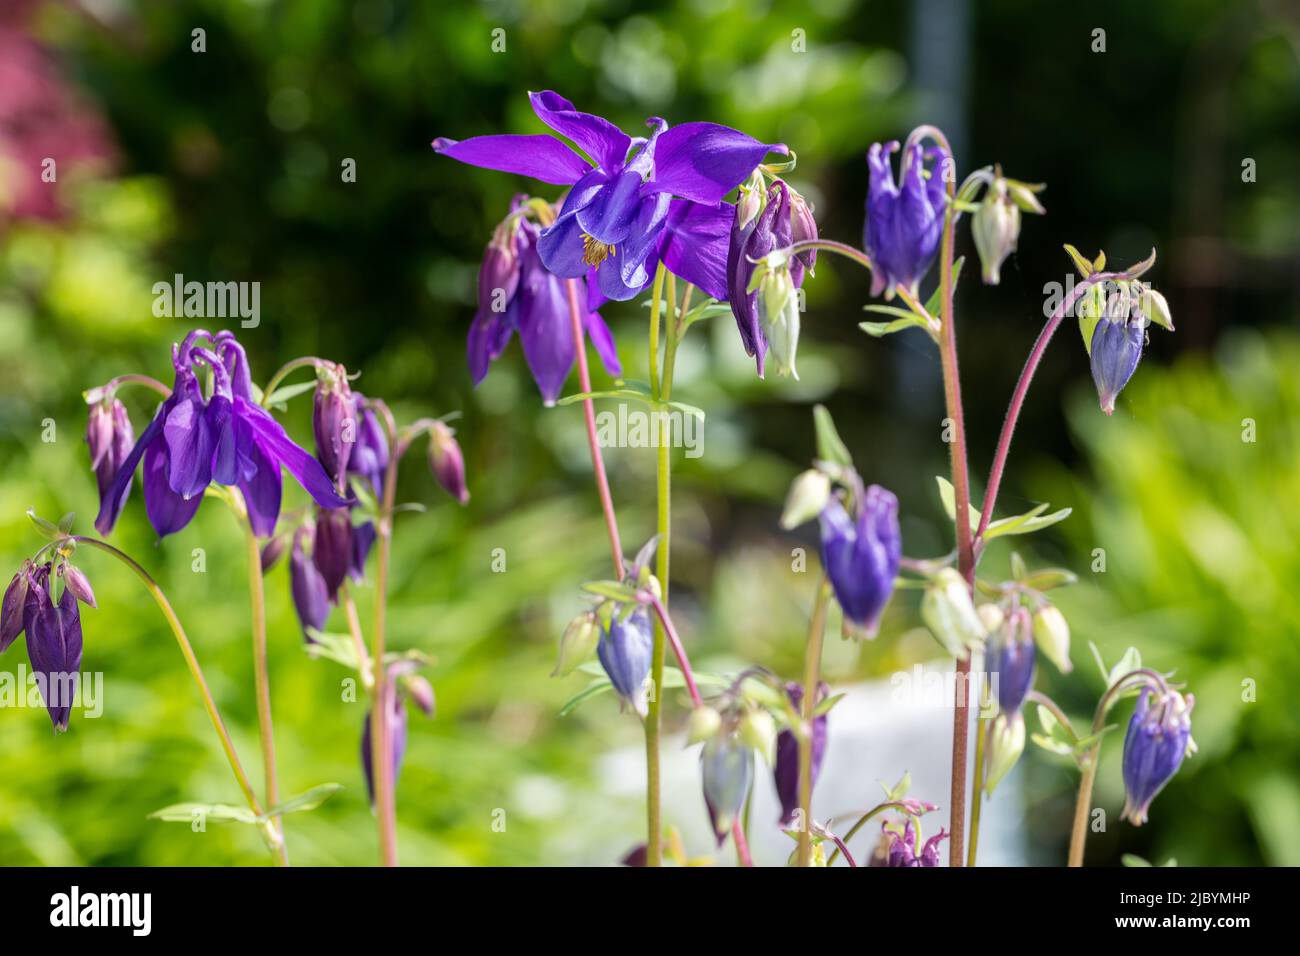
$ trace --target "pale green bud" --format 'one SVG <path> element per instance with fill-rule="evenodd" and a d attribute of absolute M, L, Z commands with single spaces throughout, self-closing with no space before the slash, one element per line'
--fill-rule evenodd
<path fill-rule="evenodd" d="M 573 619 L 566 628 L 560 640 L 558 661 L 551 675 L 558 677 L 566 676 L 592 656 L 595 651 L 601 635 L 601 629 L 594 612 L 588 611 Z"/>
<path fill-rule="evenodd" d="M 944 568 L 934 576 L 926 590 L 921 607 L 923 620 L 939 642 L 947 651 L 959 660 L 967 659 L 970 649 L 979 647 L 985 639 L 986 633 L 983 623 L 972 601 L 969 589 L 960 573 L 952 568 Z"/>
<path fill-rule="evenodd" d="M 1070 628 L 1064 616 L 1058 608 L 1053 605 L 1044 605 L 1035 611 L 1033 617 L 1033 635 L 1039 651 L 1053 663 L 1063 673 L 1069 673 L 1072 669 L 1072 663 L 1069 656 L 1070 642 Z"/>
<path fill-rule="evenodd" d="M 1000 606 L 995 603 L 986 603 L 978 606 L 977 611 L 986 633 L 992 633 L 1002 626 L 1004 614 Z"/>
<path fill-rule="evenodd" d="M 1015 250 L 1019 232 L 1021 215 L 1019 206 L 1008 197 L 1006 180 L 997 179 L 990 187 L 972 220 L 972 234 L 981 263 L 984 284 L 997 285 L 1000 280 L 1000 267 L 1010 253 Z"/>
<path fill-rule="evenodd" d="M 1143 314 L 1152 322 L 1170 331 L 1175 330 L 1167 301 L 1164 296 L 1153 288 L 1148 285 L 1140 298 L 1140 308 Z"/>
<path fill-rule="evenodd" d="M 687 741 L 688 745 L 694 744 L 710 739 L 720 730 L 722 722 L 721 716 L 717 710 L 707 705 L 703 705 L 693 709 L 689 719 Z"/>
<path fill-rule="evenodd" d="M 750 708 L 741 720 L 738 728 L 740 736 L 748 745 L 758 751 L 765 761 L 770 763 L 777 732 L 774 719 L 764 708 Z"/>
<path fill-rule="evenodd" d="M 998 715 L 989 727 L 986 748 L 985 791 L 987 795 L 991 796 L 997 784 L 1016 764 L 1024 750 L 1026 733 L 1023 717 L 1019 711 L 1009 715 L 1004 713 Z"/>
<path fill-rule="evenodd" d="M 792 483 L 789 490 L 780 522 L 782 528 L 790 530 L 819 516 L 829 500 L 831 489 L 830 480 L 826 474 L 817 469 L 810 469 L 800 474 Z"/>

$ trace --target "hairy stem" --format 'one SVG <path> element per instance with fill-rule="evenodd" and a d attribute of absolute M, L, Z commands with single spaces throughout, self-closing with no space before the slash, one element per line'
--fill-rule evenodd
<path fill-rule="evenodd" d="M 813 717 L 820 680 L 825 617 L 829 594 L 829 582 L 824 573 L 818 583 L 810 622 L 805 657 L 804 689 L 802 701 L 802 724 L 796 735 L 798 740 L 798 795 L 802 816 L 798 842 L 798 861 L 800 866 L 810 866 L 812 862 L 812 790 Z"/>
<path fill-rule="evenodd" d="M 312 356 L 304 356 L 285 363 L 280 369 L 275 372 L 265 386 L 262 402 L 263 407 L 269 407 L 271 397 L 281 382 L 290 374 L 299 368 L 308 367 L 316 368 L 324 364 L 329 365 L 325 360 Z"/>

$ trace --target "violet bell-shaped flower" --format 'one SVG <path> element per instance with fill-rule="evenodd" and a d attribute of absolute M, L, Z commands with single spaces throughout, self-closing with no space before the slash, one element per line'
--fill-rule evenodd
<path fill-rule="evenodd" d="M 508 276 L 502 276 L 506 258 L 495 250 L 502 227 L 498 227 L 480 270 L 478 311 L 468 334 L 467 352 L 472 381 L 477 386 L 487 374 L 491 363 L 502 354 L 514 333 L 518 332 L 528 366 L 547 406 L 556 402 L 576 359 L 570 305 L 565 281 L 546 269 L 538 253 L 539 226 L 523 216 L 513 214 L 501 225 L 508 226 L 510 248 Z M 599 313 L 579 301 L 584 331 L 611 377 L 623 374 L 614 339 Z M 583 293 L 581 299 L 589 302 L 591 297 Z"/>
<path fill-rule="evenodd" d="M 428 716 L 432 716 L 434 705 L 432 688 L 424 678 L 412 673 L 418 665 L 414 661 L 402 660 L 388 665 L 387 678 L 384 685 L 385 704 L 383 711 L 388 721 L 387 743 L 392 786 L 396 787 L 407 743 L 408 721 L 406 702 L 408 697 Z M 374 804 L 373 743 L 371 733 L 372 711 L 367 711 L 362 734 L 360 754 L 370 802 Z"/>
<path fill-rule="evenodd" d="M 900 148 L 896 140 L 886 144 L 874 143 L 868 152 L 869 184 L 864 231 L 864 247 L 873 262 L 872 294 L 892 297 L 895 287 L 900 286 L 916 295 L 920 281 L 932 265 L 939 249 L 946 199 L 946 189 L 937 165 L 926 176 L 925 160 L 939 158 L 943 153 L 936 148 L 925 150 L 918 144 L 911 147 L 903 158 L 900 182 L 895 182 L 889 156 Z"/>
<path fill-rule="evenodd" d="M 1178 770 L 1187 754 L 1196 750 L 1191 738 L 1190 715 L 1195 703 L 1194 695 L 1183 695 L 1175 690 L 1146 687 L 1141 692 L 1127 730 L 1124 745 L 1122 767 L 1126 798 L 1121 817 L 1138 827 L 1147 821 L 1150 804 Z"/>
<path fill-rule="evenodd" d="M 318 380 L 313 402 L 313 431 L 317 449 L 317 458 L 341 494 L 345 490 L 347 468 L 357 437 L 357 408 L 345 368 L 341 365 L 331 364 L 317 369 Z"/>
<path fill-rule="evenodd" d="M 637 608 L 624 619 L 617 611 L 603 631 L 597 646 L 598 658 L 619 697 L 643 718 L 647 712 L 647 697 L 645 683 L 650 672 L 653 649 L 652 631 L 647 610 L 643 606 Z"/>
<path fill-rule="evenodd" d="M 891 867 L 938 867 L 940 863 L 939 845 L 949 835 L 941 828 L 937 834 L 929 838 L 917 853 L 915 831 L 910 817 L 904 825 L 904 831 L 901 835 L 891 830 L 886 831 L 892 839 L 886 866 Z"/>
<path fill-rule="evenodd" d="M 876 484 L 865 489 L 856 518 L 850 516 L 838 498 L 831 498 L 820 517 L 823 566 L 843 611 L 846 631 L 856 636 L 874 637 L 880 616 L 892 595 L 901 560 L 901 536 L 897 517 L 898 503 L 893 493 Z"/>
<path fill-rule="evenodd" d="M 1018 713 L 1033 683 L 1036 665 L 1036 649 L 1030 612 L 1022 607 L 1017 607 L 1007 617 L 993 638 L 988 654 L 987 669 L 996 679 L 999 711 L 1007 716 Z"/>
<path fill-rule="evenodd" d="M 1123 317 L 1109 318 L 1103 317 L 1098 321 L 1093 333 L 1090 354 L 1091 371 L 1097 389 L 1102 410 L 1108 415 L 1113 414 L 1116 399 L 1136 371 L 1146 339 L 1146 327 L 1142 321 Z"/>
<path fill-rule="evenodd" d="M 259 537 L 272 534 L 280 512 L 282 484 L 281 468 L 286 468 L 322 507 L 347 506 L 318 460 L 291 440 L 281 425 L 254 400 L 245 352 L 228 330 L 213 335 L 196 329 L 172 350 L 176 385 L 120 467 L 102 503 L 95 525 L 101 534 L 110 533 L 124 505 L 135 469 L 143 459 L 146 513 L 160 538 L 179 531 L 191 521 L 209 484 L 238 487 L 246 505 L 250 526 Z M 201 385 L 200 372 L 206 367 L 212 381 L 210 393 Z M 211 349 L 198 344 L 207 340 Z"/>
<path fill-rule="evenodd" d="M 706 807 L 717 843 L 721 846 L 741 813 L 752 783 L 754 758 L 752 748 L 737 735 L 723 730 L 705 742 L 701 755 L 702 788 Z"/>
<path fill-rule="evenodd" d="M 89 408 L 86 437 L 92 468 L 95 473 L 101 504 L 117 473 L 135 442 L 134 432 L 127 412 L 121 401 L 114 396 L 94 403 Z"/>
<path fill-rule="evenodd" d="M 0 653 L 25 631 L 28 654 L 40 694 L 57 732 L 67 731 L 75 697 L 83 650 L 83 641 L 79 605 L 85 602 L 94 608 L 94 597 L 84 575 L 65 563 L 59 569 L 63 587 L 55 600 L 56 585 L 51 579 L 52 562 L 34 566 L 29 560 L 9 584 L 0 607 Z"/>
<path fill-rule="evenodd" d="M 777 736 L 773 769 L 774 780 L 781 807 L 780 825 L 786 826 L 793 822 L 799 807 L 799 767 L 800 749 L 798 740 L 794 732 L 788 728 L 780 731 Z M 822 714 L 812 718 L 811 778 L 814 789 L 819 776 L 827 745 L 828 715 Z M 794 681 L 786 684 L 786 692 L 796 711 L 801 711 L 803 696 L 803 687 Z M 818 703 L 824 700 L 830 689 L 823 682 L 818 689 Z M 804 808 L 805 821 L 810 817 L 810 808 Z"/>
<path fill-rule="evenodd" d="M 488 135 L 461 141 L 439 138 L 432 143 L 435 152 L 471 165 L 529 176 L 548 183 L 571 186 L 557 220 L 542 232 L 539 242 L 540 257 L 551 272 L 566 279 L 593 275 L 600 298 L 630 300 L 647 285 L 660 263 L 721 301 L 727 297 L 725 267 L 730 214 L 720 201 L 755 169 L 769 151 L 788 152 L 784 145 L 762 143 L 732 128 L 702 121 L 671 127 L 658 117 L 649 118 L 650 136 L 633 139 L 604 118 L 576 110 L 573 104 L 552 91 L 529 94 L 533 109 L 541 121 L 576 145 L 590 160 L 549 135 Z"/>
<path fill-rule="evenodd" d="M 291 597 L 306 640 L 310 643 L 316 643 L 310 632 L 323 630 L 330 612 L 329 590 L 324 578 L 311 555 L 306 552 L 305 545 L 314 544 L 312 530 L 303 525 L 294 533 L 289 565 L 289 576 Z"/>

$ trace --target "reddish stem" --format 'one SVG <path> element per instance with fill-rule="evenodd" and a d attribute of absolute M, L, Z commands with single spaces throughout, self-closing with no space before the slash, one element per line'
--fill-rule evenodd
<path fill-rule="evenodd" d="M 642 592 L 645 599 L 655 610 L 680 666 L 693 707 L 702 706 L 703 702 L 694 679 L 692 670 L 684 648 L 669 616 L 660 598 L 649 592 Z"/>
<path fill-rule="evenodd" d="M 608 481 L 597 435 L 593 400 L 589 396 L 583 402 L 588 441 L 595 479 L 604 515 L 616 576 L 620 581 L 623 576 L 623 554 L 617 522 Z M 568 279 L 566 285 L 571 317 L 571 326 L 577 363 L 580 389 L 585 394 L 590 394 L 592 389 L 586 353 L 586 344 L 576 280 Z"/>
<path fill-rule="evenodd" d="M 744 867 L 753 867 L 754 865 L 741 820 L 737 818 L 733 825 L 732 834 L 740 864 Z"/>

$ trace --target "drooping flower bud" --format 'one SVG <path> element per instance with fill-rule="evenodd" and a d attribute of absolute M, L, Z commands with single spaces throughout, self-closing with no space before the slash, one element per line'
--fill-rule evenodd
<path fill-rule="evenodd" d="M 289 572 L 292 599 L 306 639 L 310 644 L 315 642 L 310 634 L 311 630 L 321 630 L 328 618 L 330 609 L 328 588 L 324 579 L 312 558 L 305 553 L 304 546 L 310 540 L 311 532 L 303 526 L 295 533 L 290 557 Z"/>
<path fill-rule="evenodd" d="M 1190 715 L 1196 699 L 1190 694 L 1185 696 L 1174 690 L 1163 691 L 1147 686 L 1141 692 L 1125 738 L 1122 767 L 1127 800 L 1120 818 L 1139 826 L 1146 822 L 1151 802 L 1179 769 L 1186 755 L 1196 749 L 1191 737 Z"/>
<path fill-rule="evenodd" d="M 340 492 L 344 490 L 348 465 L 357 437 L 358 420 L 356 402 L 349 384 L 346 370 L 341 364 L 318 368 L 318 381 L 314 396 L 313 427 L 317 450 L 317 457 Z"/>
<path fill-rule="evenodd" d="M 123 463 L 128 456 L 135 442 L 135 438 L 129 416 L 121 401 L 114 397 L 110 400 L 94 402 L 89 408 L 86 438 L 93 469 L 95 473 L 101 503 Z M 129 485 L 123 494 L 129 494 Z"/>
<path fill-rule="evenodd" d="M 778 824 L 785 826 L 792 822 L 799 807 L 799 764 L 800 750 L 798 738 L 792 730 L 785 729 L 778 733 L 773 775 L 782 813 Z M 826 749 L 828 736 L 828 715 L 822 714 L 813 718 L 811 732 L 812 741 L 811 758 L 811 776 L 814 789 L 818 780 Z M 790 682 L 786 686 L 786 691 L 795 710 L 801 712 L 803 696 L 803 689 L 798 683 Z M 828 691 L 827 685 L 823 684 L 819 686 L 818 701 L 824 699 Z M 809 817 L 811 808 L 804 808 L 805 823 Z"/>
<path fill-rule="evenodd" d="M 1159 292 L 1147 284 L 1139 297 L 1139 309 L 1142 315 L 1156 324 L 1170 331 L 1174 330 L 1171 314 L 1166 298 Z"/>
<path fill-rule="evenodd" d="M 819 236 L 818 228 L 811 208 L 803 196 L 790 187 L 789 193 L 791 224 L 791 244 L 807 241 L 817 240 Z M 791 269 L 797 286 L 802 286 L 804 269 L 811 275 L 815 269 L 817 249 L 807 249 L 797 252 Z"/>
<path fill-rule="evenodd" d="M 461 504 L 466 504 L 470 497 L 466 485 L 463 455 L 451 429 L 444 422 L 436 421 L 431 429 L 428 448 L 430 467 L 439 484 Z"/>
<path fill-rule="evenodd" d="M 644 607 L 639 607 L 623 620 L 620 612 L 615 614 L 602 634 L 597 647 L 598 658 L 617 693 L 643 718 L 647 712 L 647 698 L 646 679 L 649 675 L 653 648 L 653 637 L 648 613 Z"/>
<path fill-rule="evenodd" d="M 819 469 L 809 469 L 796 477 L 789 490 L 780 523 L 782 528 L 790 530 L 819 516 L 829 502 L 831 491 L 831 484 L 827 475 Z"/>
<path fill-rule="evenodd" d="M 347 578 L 353 555 L 352 526 L 349 508 L 317 509 L 313 550 L 313 561 L 325 584 L 330 602 L 337 602 L 339 589 Z"/>
<path fill-rule="evenodd" d="M 386 470 L 389 463 L 389 447 L 384 427 L 375 411 L 365 405 L 364 395 L 354 391 L 354 398 L 360 411 L 357 439 L 348 464 L 348 471 L 367 479 L 376 497 L 382 496 Z"/>
<path fill-rule="evenodd" d="M 924 150 L 918 143 L 903 157 L 900 184 L 895 183 L 889 156 L 900 148 L 896 141 L 886 144 L 874 143 L 868 151 L 869 181 L 863 246 L 873 262 L 872 295 L 891 294 L 897 285 L 915 294 L 920 282 L 931 266 L 938 252 L 946 201 L 945 188 L 938 163 L 941 153 L 938 149 Z M 937 161 L 927 176 L 924 168 L 926 160 Z"/>
<path fill-rule="evenodd" d="M 750 284 L 757 290 L 756 305 L 757 316 L 764 338 L 769 345 L 778 375 L 789 375 L 797 380 L 796 359 L 801 324 L 800 309 L 801 299 L 792 271 L 797 260 L 790 260 L 771 253 L 766 260 L 766 268 L 756 272 Z"/>
<path fill-rule="evenodd" d="M 1026 733 L 1023 716 L 1019 711 L 1011 712 L 998 713 L 989 727 L 986 746 L 985 793 L 991 796 L 997 784 L 1016 764 L 1024 750 Z"/>
<path fill-rule="evenodd" d="M 1102 318 L 1096 325 L 1093 334 L 1090 356 L 1091 370 L 1098 392 L 1102 410 L 1108 415 L 1113 413 L 1117 397 L 1136 371 L 1145 341 L 1145 330 L 1141 324 L 1123 319 L 1113 321 L 1109 318 Z"/>
<path fill-rule="evenodd" d="M 30 587 L 31 562 L 27 560 L 11 580 L 4 593 L 3 601 L 0 605 L 0 653 L 4 652 L 23 631 L 25 610 Z"/>
<path fill-rule="evenodd" d="M 989 187 L 978 209 L 972 218 L 972 234 L 981 263 L 984 284 L 997 285 L 1000 281 L 1000 266 L 1016 247 L 1021 221 L 1020 209 L 1008 194 L 1006 181 L 999 176 Z"/>
<path fill-rule="evenodd" d="M 553 677 L 565 677 L 589 658 L 596 649 L 601 636 L 601 629 L 594 612 L 586 611 L 574 618 L 567 626 L 560 640 L 558 661 L 552 673 Z"/>
<path fill-rule="evenodd" d="M 78 601 L 72 589 L 65 587 L 57 603 L 53 602 L 50 592 L 50 564 L 33 571 L 24 610 L 23 625 L 27 635 L 27 648 L 33 671 L 38 678 L 38 686 L 56 731 L 65 731 L 68 726 L 82 658 L 82 631 Z"/>
<path fill-rule="evenodd" d="M 972 648 L 978 648 L 986 637 L 983 621 L 975 608 L 969 588 L 961 574 L 955 569 L 947 566 L 934 575 L 926 589 L 921 606 L 922 617 L 928 628 L 944 648 L 958 660 L 966 660 Z"/>
<path fill-rule="evenodd" d="M 1029 612 L 1023 608 L 1016 608 L 1009 615 L 993 639 L 988 650 L 987 669 L 997 682 L 997 693 L 1000 712 L 1006 714 L 1017 713 L 1033 683 L 1035 668 L 1035 649 Z"/>
<path fill-rule="evenodd" d="M 769 344 L 760 307 L 761 294 L 758 289 L 756 273 L 760 265 L 772 252 L 789 246 L 791 242 L 791 221 L 787 186 L 781 181 L 774 182 L 764 195 L 760 179 L 754 191 L 748 195 L 744 206 L 738 205 L 729 241 L 727 265 L 727 283 L 728 297 L 746 353 L 755 358 L 759 377 L 764 375 L 766 354 Z M 756 196 L 761 210 L 754 213 Z"/>
<path fill-rule="evenodd" d="M 701 754 L 701 762 L 703 794 L 715 836 L 719 846 L 723 843 L 740 813 L 751 786 L 753 775 L 753 754 L 751 749 L 735 735 L 722 732 L 707 740 Z"/>
<path fill-rule="evenodd" d="M 1053 605 L 1046 604 L 1035 610 L 1033 617 L 1033 633 L 1038 650 L 1063 673 L 1070 673 L 1073 666 L 1069 656 L 1070 644 L 1070 631 L 1068 623 L 1059 609 Z"/>
<path fill-rule="evenodd" d="M 66 561 L 60 565 L 59 573 L 66 588 L 72 592 L 76 600 L 93 608 L 97 608 L 94 592 L 84 572 L 70 563 Z"/>
<path fill-rule="evenodd" d="M 260 555 L 261 566 L 264 573 L 272 569 L 278 562 L 287 548 L 290 535 L 282 533 L 271 537 L 262 548 Z"/>
<path fill-rule="evenodd" d="M 413 674 L 403 679 L 403 684 L 410 698 L 427 718 L 434 716 L 436 704 L 434 691 L 429 681 L 421 675 Z"/>
<path fill-rule="evenodd" d="M 762 707 L 750 707 L 745 712 L 738 725 L 739 736 L 748 746 L 759 753 L 765 761 L 771 760 L 773 749 L 777 734 L 775 723 L 770 713 Z"/>
<path fill-rule="evenodd" d="M 901 559 L 901 539 L 897 517 L 898 503 L 893 493 L 876 484 L 867 488 L 856 519 L 851 518 L 837 497 L 830 500 L 820 518 L 823 566 L 844 614 L 846 631 L 855 636 L 874 637 L 880 617 L 892 594 Z"/>
<path fill-rule="evenodd" d="M 392 787 L 396 788 L 406 747 L 408 727 L 408 717 L 406 709 L 390 679 L 384 691 L 388 701 L 385 710 L 389 723 L 387 730 L 388 751 Z M 364 722 L 361 743 L 361 760 L 367 787 L 367 793 L 372 806 L 375 799 L 372 727 L 372 712 L 368 710 Z"/>

